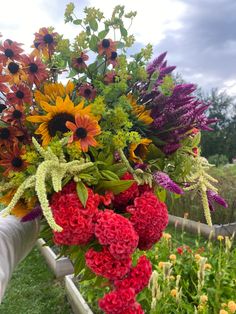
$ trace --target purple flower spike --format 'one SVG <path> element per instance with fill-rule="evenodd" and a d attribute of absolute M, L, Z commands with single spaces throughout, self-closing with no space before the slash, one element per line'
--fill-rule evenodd
<path fill-rule="evenodd" d="M 172 180 L 166 173 L 159 171 L 158 171 L 153 174 L 153 179 L 154 177 L 155 182 L 165 189 L 171 192 L 178 194 L 182 194 L 184 193 L 182 189 L 173 181 Z"/>
<path fill-rule="evenodd" d="M 213 205 L 212 204 L 212 201 L 214 201 L 220 205 L 226 208 L 228 207 L 228 205 L 226 201 L 218 194 L 215 192 L 211 190 L 208 190 L 207 193 L 208 200 L 209 204 Z"/>
<path fill-rule="evenodd" d="M 26 222 L 31 221 L 42 215 L 42 210 L 40 205 L 36 205 L 31 212 L 24 216 L 21 220 L 21 222 Z"/>

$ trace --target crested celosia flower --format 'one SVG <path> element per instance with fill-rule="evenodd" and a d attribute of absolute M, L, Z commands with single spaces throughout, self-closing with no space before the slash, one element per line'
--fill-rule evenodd
<path fill-rule="evenodd" d="M 53 213 L 54 218 L 57 224 L 63 228 L 63 232 L 58 232 L 54 231 L 54 239 L 55 243 L 59 244 L 68 245 L 79 245 L 86 244 L 93 238 L 95 226 L 93 220 L 94 215 L 98 212 L 99 196 L 93 193 L 92 189 L 88 189 L 88 197 L 85 208 L 79 199 L 76 191 L 76 187 L 74 182 L 68 184 L 62 191 L 53 194 L 51 202 L 51 206 Z M 68 193 L 66 192 L 68 189 L 72 191 Z"/>
<path fill-rule="evenodd" d="M 157 184 L 164 188 L 165 189 L 171 192 L 178 194 L 183 194 L 183 190 L 165 173 L 160 171 L 155 171 L 157 172 L 153 173 L 153 178 Z"/>
<path fill-rule="evenodd" d="M 228 206 L 227 202 L 218 194 L 215 192 L 211 190 L 207 190 L 207 195 L 209 206 L 212 212 L 213 211 L 215 210 L 213 204 L 213 202 L 215 202 L 224 207 L 227 208 Z"/>
<path fill-rule="evenodd" d="M 168 214 L 167 209 L 165 204 L 159 201 L 155 195 L 151 192 L 146 192 L 141 196 L 134 199 L 134 205 L 128 206 L 127 210 L 131 215 L 130 220 L 139 236 L 139 243 L 138 247 L 144 250 L 149 249 L 161 238 L 163 230 L 165 229 L 168 223 Z"/>
<path fill-rule="evenodd" d="M 138 186 L 136 182 L 134 182 L 128 189 L 114 196 L 114 200 L 113 203 L 114 207 L 118 210 L 124 210 L 127 205 L 132 204 L 135 197 L 139 195 L 139 191 Z M 127 172 L 121 178 L 121 180 L 133 180 L 133 175 Z"/>
<path fill-rule="evenodd" d="M 135 301 L 135 293 L 134 289 L 130 288 L 126 289 L 118 289 L 107 294 L 101 299 L 99 301 L 99 307 L 107 314 L 117 314 L 126 313 L 125 311 L 134 306 L 136 302 Z"/>
<path fill-rule="evenodd" d="M 107 248 L 103 247 L 103 250 L 100 252 L 98 252 L 93 249 L 89 249 L 86 254 L 85 253 L 86 264 L 96 275 L 104 277 L 109 279 L 112 280 L 122 279 L 129 271 L 131 267 L 132 263 L 131 259 L 128 255 L 126 259 L 119 260 L 114 258 L 111 254 Z"/>
<path fill-rule="evenodd" d="M 117 289 L 124 288 L 122 289 L 132 288 L 134 289 L 136 294 L 137 294 L 143 290 L 148 284 L 152 273 L 152 267 L 151 262 L 145 257 L 147 256 L 141 256 L 138 261 L 136 266 L 132 268 L 129 274 L 124 279 L 115 281 L 115 286 Z"/>
<path fill-rule="evenodd" d="M 138 236 L 129 220 L 121 215 L 115 213 L 111 210 L 106 210 L 98 213 L 97 218 L 95 229 L 95 234 L 100 244 L 107 246 L 110 252 L 115 258 L 120 259 L 126 259 L 129 255 L 133 253 L 137 247 L 138 243 Z"/>
<path fill-rule="evenodd" d="M 132 306 L 126 309 L 119 314 L 144 314 L 144 311 L 141 306 L 138 302 L 135 302 Z"/>

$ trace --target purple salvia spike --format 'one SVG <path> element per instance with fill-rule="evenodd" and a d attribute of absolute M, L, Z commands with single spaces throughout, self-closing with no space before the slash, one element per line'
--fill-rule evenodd
<path fill-rule="evenodd" d="M 183 190 L 165 173 L 160 171 L 156 171 L 158 172 L 153 173 L 153 177 L 156 183 L 165 189 L 171 192 L 178 194 L 183 194 Z"/>

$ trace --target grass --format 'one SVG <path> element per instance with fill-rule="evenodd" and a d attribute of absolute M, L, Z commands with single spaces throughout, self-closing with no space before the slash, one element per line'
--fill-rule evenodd
<path fill-rule="evenodd" d="M 0 314 L 51 314 L 71 314 L 72 312 L 66 299 L 64 286 L 62 281 L 55 279 L 53 275 L 47 267 L 44 259 L 36 248 L 34 248 L 24 261 L 20 263 L 14 272 L 2 303 L 0 306 Z"/>

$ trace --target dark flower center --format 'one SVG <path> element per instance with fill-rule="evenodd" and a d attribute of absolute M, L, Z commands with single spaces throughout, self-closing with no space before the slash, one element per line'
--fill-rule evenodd
<path fill-rule="evenodd" d="M 40 44 L 41 43 L 35 42 L 34 41 L 34 46 L 37 50 L 38 48 Z"/>
<path fill-rule="evenodd" d="M 19 70 L 19 65 L 18 64 L 14 62 L 10 62 L 8 66 L 8 70 L 9 70 L 11 74 L 16 74 Z"/>
<path fill-rule="evenodd" d="M 67 113 L 59 113 L 50 120 L 48 124 L 48 130 L 51 137 L 55 136 L 58 131 L 64 133 L 69 131 L 69 130 L 66 126 L 66 122 L 69 121 L 74 123 L 74 117 L 71 115 Z"/>
<path fill-rule="evenodd" d="M 113 51 L 112 51 L 110 59 L 113 60 L 115 60 L 117 57 L 117 52 Z"/>
<path fill-rule="evenodd" d="M 12 114 L 13 118 L 18 119 L 20 119 L 22 116 L 23 115 L 21 111 L 19 110 L 14 110 Z"/>
<path fill-rule="evenodd" d="M 17 167 L 15 168 L 20 168 L 23 164 L 23 162 L 21 158 L 19 157 L 14 157 L 11 162 L 12 166 Z"/>
<path fill-rule="evenodd" d="M 29 66 L 29 71 L 32 73 L 36 73 L 38 70 L 38 65 L 34 63 L 30 63 Z"/>
<path fill-rule="evenodd" d="M 84 95 L 85 97 L 89 97 L 90 96 L 92 92 L 91 89 L 87 88 L 84 90 Z"/>
<path fill-rule="evenodd" d="M 7 128 L 3 128 L 1 129 L 0 130 L 0 139 L 3 139 L 4 140 L 9 138 L 10 136 L 10 132 Z"/>
<path fill-rule="evenodd" d="M 0 104 L 0 113 L 4 112 L 2 111 L 4 110 L 8 107 L 7 106 L 3 104 Z"/>
<path fill-rule="evenodd" d="M 83 64 L 83 62 L 84 62 L 82 57 L 78 57 L 76 60 L 78 64 Z"/>
<path fill-rule="evenodd" d="M 18 90 L 15 95 L 16 95 L 17 98 L 22 99 L 24 98 L 24 92 L 23 92 L 19 90 Z"/>
<path fill-rule="evenodd" d="M 50 34 L 46 34 L 43 38 L 44 42 L 48 44 L 54 43 L 53 42 L 53 36 Z"/>
<path fill-rule="evenodd" d="M 77 128 L 75 133 L 78 139 L 82 139 L 86 138 L 87 134 L 87 130 L 85 128 L 81 127 Z"/>
<path fill-rule="evenodd" d="M 9 58 L 12 58 L 14 54 L 12 49 L 6 49 L 5 52 L 5 56 Z"/>
<path fill-rule="evenodd" d="M 23 134 L 22 136 L 18 136 L 17 139 L 21 142 L 23 142 L 25 138 L 25 136 Z"/>
<path fill-rule="evenodd" d="M 109 48 L 110 46 L 110 41 L 107 39 L 103 39 L 102 42 L 102 47 L 105 48 Z"/>

